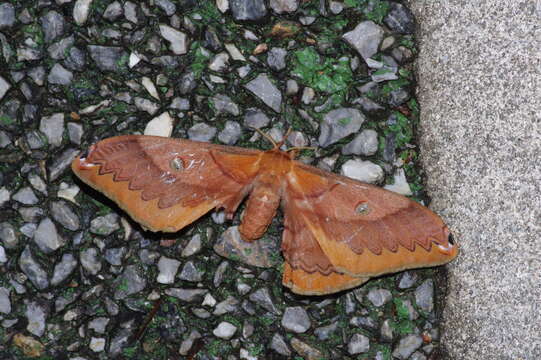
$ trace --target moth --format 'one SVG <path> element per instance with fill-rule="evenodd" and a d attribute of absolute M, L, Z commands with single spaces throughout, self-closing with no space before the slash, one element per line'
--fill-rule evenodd
<path fill-rule="evenodd" d="M 84 182 L 113 200 L 136 221 L 150 231 L 177 232 L 213 209 L 223 209 L 228 219 L 232 219 L 240 204 L 247 198 L 239 230 L 245 241 L 254 241 L 263 236 L 280 206 L 285 217 L 281 248 L 285 260 L 282 283 L 296 293 L 307 295 L 320 295 L 333 293 L 358 286 L 372 277 L 413 268 L 435 266 L 449 262 L 458 255 L 458 246 L 453 242 L 449 229 L 439 217 L 427 208 L 405 197 L 378 187 L 316 168 L 295 160 L 297 148 L 281 151 L 282 141 L 266 151 L 162 137 L 138 135 L 127 135 L 105 139 L 91 146 L 87 153 L 75 158 L 72 163 L 72 171 Z"/>

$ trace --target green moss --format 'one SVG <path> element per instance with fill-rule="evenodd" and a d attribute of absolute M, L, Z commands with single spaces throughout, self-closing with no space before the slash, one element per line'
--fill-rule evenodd
<path fill-rule="evenodd" d="M 0 124 L 4 125 L 5 126 L 11 125 L 11 124 L 15 123 L 15 119 L 13 119 L 10 117 L 6 115 L 0 115 Z"/>
<path fill-rule="evenodd" d="M 409 313 L 408 309 L 401 299 L 399 298 L 394 298 L 393 300 L 398 318 L 405 320 L 409 319 Z"/>

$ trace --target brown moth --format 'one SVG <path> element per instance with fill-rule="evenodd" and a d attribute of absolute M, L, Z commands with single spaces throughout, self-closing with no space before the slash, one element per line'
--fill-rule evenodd
<path fill-rule="evenodd" d="M 309 166 L 294 160 L 296 150 L 280 151 L 281 143 L 266 151 L 161 137 L 128 135 L 105 139 L 92 146 L 86 155 L 76 158 L 72 164 L 73 171 L 83 181 L 112 199 L 136 221 L 151 231 L 176 232 L 183 228 L 213 209 L 223 209 L 230 220 L 243 200 L 247 197 L 246 207 L 239 230 L 245 241 L 254 241 L 262 237 L 280 206 L 284 215 L 284 228 L 281 247 L 285 260 L 282 284 L 299 294 L 312 295 L 330 294 L 357 286 L 376 276 L 412 268 L 427 267 L 447 263 L 457 256 L 458 248 L 452 241 L 448 228 L 438 216 L 425 207 L 405 197 L 378 187 Z"/>

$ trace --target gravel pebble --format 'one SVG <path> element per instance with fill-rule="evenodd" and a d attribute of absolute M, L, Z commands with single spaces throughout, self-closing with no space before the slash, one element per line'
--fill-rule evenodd
<path fill-rule="evenodd" d="M 307 312 L 301 307 L 297 306 L 295 307 L 287 307 L 284 312 L 281 322 L 282 327 L 287 331 L 298 333 L 303 333 L 307 331 L 311 326 L 311 322 Z"/>

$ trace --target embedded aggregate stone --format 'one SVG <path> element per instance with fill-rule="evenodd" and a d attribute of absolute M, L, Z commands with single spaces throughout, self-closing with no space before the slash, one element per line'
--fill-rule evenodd
<path fill-rule="evenodd" d="M 190 241 L 188 243 L 184 248 L 181 253 L 182 258 L 183 257 L 188 257 L 196 254 L 201 251 L 202 246 L 201 235 L 199 234 L 195 234 L 195 235 L 191 237 Z"/>
<path fill-rule="evenodd" d="M 205 123 L 198 123 L 191 127 L 188 131 L 188 135 L 190 140 L 196 141 L 209 142 L 213 139 L 216 134 L 217 130 L 215 127 L 210 126 Z"/>
<path fill-rule="evenodd" d="M 289 356 L 291 355 L 291 351 L 288 346 L 283 337 L 278 333 L 274 333 L 274 334 L 271 340 L 270 347 L 273 350 L 279 354 L 285 356 Z"/>
<path fill-rule="evenodd" d="M 45 134 L 49 144 L 57 147 L 61 145 L 62 141 L 63 132 L 64 124 L 64 113 L 58 113 L 48 116 L 42 117 L 40 123 L 40 131 Z"/>
<path fill-rule="evenodd" d="M 5 247 L 9 249 L 15 248 L 18 244 L 18 237 L 15 228 L 11 223 L 7 222 L 3 222 L 1 223 L 0 224 L 0 239 Z"/>
<path fill-rule="evenodd" d="M 157 282 L 164 284 L 170 284 L 174 283 L 175 276 L 181 263 L 177 260 L 165 257 L 162 256 L 158 262 L 157 266 L 158 266 L 159 273 L 157 278 Z"/>
<path fill-rule="evenodd" d="M 125 269 L 121 276 L 118 277 L 115 281 L 115 285 L 114 299 L 123 299 L 130 295 L 135 294 L 143 290 L 146 286 L 147 282 L 146 278 L 142 277 L 137 269 L 137 265 L 128 265 Z"/>
<path fill-rule="evenodd" d="M 159 29 L 160 27 L 160 32 L 164 39 L 170 43 L 170 48 L 173 53 L 177 55 L 182 55 L 187 52 L 188 40 L 186 34 L 169 26 L 165 24 L 160 24 Z"/>
<path fill-rule="evenodd" d="M 42 25 L 42 29 L 44 34 L 44 38 L 45 42 L 51 42 L 60 36 L 64 34 L 65 28 L 65 20 L 62 15 L 57 12 L 53 10 L 48 12 L 39 19 Z"/>
<path fill-rule="evenodd" d="M 392 295 L 390 291 L 386 289 L 371 289 L 368 294 L 367 297 L 370 302 L 376 307 L 380 307 L 384 305 L 392 299 Z"/>
<path fill-rule="evenodd" d="M 53 221 L 49 218 L 44 218 L 39 224 L 37 228 L 34 233 L 33 239 L 36 244 L 40 249 L 42 251 L 47 254 L 51 253 L 63 246 L 65 242 L 64 238 L 58 233 L 56 226 Z"/>
<path fill-rule="evenodd" d="M 198 282 L 202 280 L 203 279 L 204 271 L 198 269 L 192 261 L 187 261 L 184 265 L 179 275 L 179 279 L 191 282 Z"/>
<path fill-rule="evenodd" d="M 282 97 L 281 93 L 275 85 L 271 81 L 267 74 L 260 74 L 254 79 L 246 84 L 245 87 L 268 106 L 276 112 L 279 113 L 281 108 L 282 101 Z"/>
<path fill-rule="evenodd" d="M 0 29 L 10 28 L 14 25 L 16 20 L 15 15 L 15 9 L 13 5 L 9 3 L 2 3 L 4 4 L 0 4 Z M 2 97 L 1 95 L 0 98 Z"/>
<path fill-rule="evenodd" d="M 26 305 L 25 316 L 28 322 L 26 330 L 37 337 L 41 337 L 45 332 L 46 324 L 46 320 L 47 314 L 43 306 L 36 302 L 32 301 L 29 301 L 24 304 Z"/>
<path fill-rule="evenodd" d="M 237 122 L 233 121 L 227 121 L 224 128 L 218 135 L 218 140 L 223 143 L 227 145 L 234 145 L 239 139 L 241 135 L 241 127 Z"/>
<path fill-rule="evenodd" d="M 379 46 L 383 38 L 384 32 L 382 28 L 371 20 L 361 22 L 351 31 L 343 35 L 343 39 L 348 43 L 366 60 L 376 54 Z"/>
<path fill-rule="evenodd" d="M 120 228 L 119 222 L 119 216 L 115 213 L 110 213 L 103 216 L 99 216 L 93 219 L 90 224 L 90 231 L 95 234 L 105 236 L 109 235 Z"/>
<path fill-rule="evenodd" d="M 358 135 L 349 143 L 345 145 L 342 149 L 342 154 L 347 155 L 360 155 L 369 156 L 373 155 L 377 152 L 378 148 L 378 143 L 377 132 L 371 129 L 366 129 L 368 130 L 364 130 Z"/>
<path fill-rule="evenodd" d="M 275 304 L 273 298 L 272 300 L 271 294 L 268 288 L 264 287 L 257 290 L 250 294 L 249 299 L 266 310 L 275 314 L 279 314 L 281 313 Z"/>
<path fill-rule="evenodd" d="M 341 174 L 345 176 L 350 177 L 359 181 L 373 184 L 381 182 L 384 178 L 384 174 L 383 170 L 380 166 L 369 161 L 365 161 L 358 159 L 351 159 L 344 163 L 341 168 Z"/>
<path fill-rule="evenodd" d="M 80 226 L 80 222 L 77 215 L 70 207 L 65 201 L 53 201 L 50 206 L 52 217 L 64 227 L 69 230 L 74 231 L 78 230 Z"/>
<path fill-rule="evenodd" d="M 33 205 L 37 204 L 39 200 L 36 196 L 35 194 L 30 187 L 26 187 L 22 188 L 14 194 L 12 195 L 12 199 L 21 203 L 21 204 L 28 205 Z"/>
<path fill-rule="evenodd" d="M 362 334 L 354 334 L 351 338 L 348 343 L 348 352 L 350 355 L 354 355 L 367 352 L 369 350 L 370 346 L 369 338 Z"/>
<path fill-rule="evenodd" d="M 1 76 L 0 77 L 0 100 L 2 99 L 11 87 L 11 84 Z"/>
<path fill-rule="evenodd" d="M 80 259 L 82 267 L 92 275 L 97 275 L 102 268 L 102 264 L 99 258 L 99 252 L 97 248 L 89 248 L 81 251 L 80 255 Z"/>
<path fill-rule="evenodd" d="M 244 125 L 249 127 L 256 128 L 261 129 L 259 128 L 265 127 L 269 124 L 271 120 L 264 112 L 259 109 L 255 108 L 247 108 L 244 118 Z"/>
<path fill-rule="evenodd" d="M 125 50 L 121 47 L 106 46 L 94 45 L 88 45 L 88 51 L 92 59 L 101 70 L 108 71 L 116 71 L 120 70 L 121 66 L 121 62 L 120 61 L 126 54 Z"/>
<path fill-rule="evenodd" d="M 64 171 L 68 168 L 71 163 L 73 159 L 79 152 L 79 150 L 74 148 L 68 148 L 61 153 L 52 163 L 48 168 L 49 176 L 49 181 L 53 181 L 60 177 Z"/>
<path fill-rule="evenodd" d="M 392 30 L 396 32 L 406 34 L 412 34 L 415 30 L 415 24 L 414 20 L 413 15 L 409 9 L 403 5 L 398 3 L 392 2 L 390 12 L 384 17 L 384 23 Z"/>
<path fill-rule="evenodd" d="M 434 293 L 434 285 L 433 280 L 429 279 L 424 281 L 421 285 L 416 288 L 415 293 L 415 301 L 418 307 L 425 312 L 428 313 L 432 311 L 434 307 L 434 299 L 433 301 Z"/>
<path fill-rule="evenodd" d="M 287 307 L 284 312 L 281 322 L 282 327 L 287 331 L 298 333 L 303 333 L 307 331 L 311 326 L 311 322 L 307 312 L 304 308 L 297 306 L 293 307 Z"/>
<path fill-rule="evenodd" d="M 229 5 L 232 12 L 233 18 L 238 21 L 257 21 L 262 19 L 267 15 L 267 11 L 264 0 L 229 0 Z"/>
<path fill-rule="evenodd" d="M 0 287 L 0 313 L 6 314 L 10 313 L 12 308 L 10 298 L 10 290 L 4 287 Z"/>
<path fill-rule="evenodd" d="M 408 359 L 413 352 L 420 348 L 423 342 L 422 337 L 418 335 L 414 334 L 410 334 L 400 339 L 397 345 L 394 349 L 392 354 L 395 358 L 403 360 Z"/>
<path fill-rule="evenodd" d="M 365 116 L 358 110 L 354 108 L 340 108 L 326 113 L 321 124 L 321 129 L 319 139 L 318 139 L 320 146 L 325 147 L 329 146 L 350 135 L 358 131 L 365 121 Z"/>
<path fill-rule="evenodd" d="M 56 286 L 68 278 L 75 269 L 78 263 L 75 257 L 70 253 L 66 253 L 62 255 L 62 260 L 55 265 L 53 275 L 51 281 L 51 285 Z"/>

